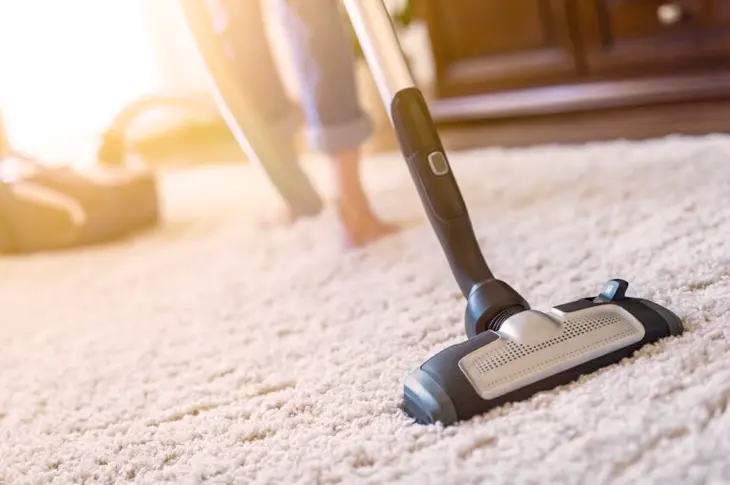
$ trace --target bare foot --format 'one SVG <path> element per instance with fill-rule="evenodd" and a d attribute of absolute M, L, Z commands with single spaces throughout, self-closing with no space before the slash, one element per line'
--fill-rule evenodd
<path fill-rule="evenodd" d="M 337 212 L 343 228 L 345 242 L 345 246 L 350 249 L 364 246 L 396 232 L 400 230 L 399 226 L 395 224 L 381 220 L 371 209 L 365 200 L 357 202 L 338 201 L 337 206 Z"/>
<path fill-rule="evenodd" d="M 284 209 L 274 214 L 267 214 L 259 223 L 261 228 L 270 229 L 275 227 L 286 226 L 293 224 L 298 218 L 292 210 L 288 209 Z"/>
<path fill-rule="evenodd" d="M 313 200 L 300 197 L 300 200 L 285 201 L 283 207 L 274 214 L 268 214 L 262 222 L 262 227 L 269 228 L 280 226 L 287 226 L 292 224 L 301 219 L 313 218 L 319 216 L 324 207 L 324 202 L 320 199 Z"/>
<path fill-rule="evenodd" d="M 359 155 L 357 150 L 351 149 L 330 155 L 334 173 L 337 193 L 336 200 L 337 215 L 343 227 L 346 247 L 351 248 L 364 246 L 399 230 L 399 226 L 383 221 L 377 217 L 370 205 L 360 178 L 359 169 Z"/>

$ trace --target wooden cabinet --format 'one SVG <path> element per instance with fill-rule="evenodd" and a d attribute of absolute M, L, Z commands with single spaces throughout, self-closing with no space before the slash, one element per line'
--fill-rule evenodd
<path fill-rule="evenodd" d="M 417 0 L 417 10 L 428 26 L 436 71 L 434 90 L 436 116 L 475 118 L 565 111 L 672 101 L 730 95 L 730 0 Z"/>
<path fill-rule="evenodd" d="M 590 73 L 598 75 L 620 75 L 646 73 L 662 73 L 691 68 L 700 68 L 710 63 L 727 61 L 730 57 L 730 3 L 726 0 L 685 0 L 677 1 L 655 0 L 593 0 L 575 2 L 577 18 L 581 29 L 581 41 Z"/>
<path fill-rule="evenodd" d="M 520 0 L 498 1 L 472 0 L 454 0 L 439 2 L 430 2 L 427 10 L 434 53 L 439 62 L 439 95 L 444 96 L 530 86 L 547 82 L 562 82 L 575 78 L 578 74 L 577 60 L 568 25 L 567 4 L 565 0 Z"/>

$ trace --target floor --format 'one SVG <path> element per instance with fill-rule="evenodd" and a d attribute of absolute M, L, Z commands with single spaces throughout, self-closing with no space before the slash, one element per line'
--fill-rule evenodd
<path fill-rule="evenodd" d="M 119 243 L 93 249 L 0 259 L 0 484 L 182 483 L 535 484 L 720 484 L 730 477 L 730 238 L 730 137 L 718 135 L 511 149 L 491 148 L 453 152 L 452 164 L 470 210 L 479 241 L 495 273 L 519 289 L 537 309 L 595 294 L 607 278 L 620 277 L 632 282 L 628 292 L 668 306 L 684 319 L 686 333 L 643 349 L 635 356 L 576 382 L 448 428 L 416 425 L 401 411 L 403 378 L 423 361 L 448 345 L 463 341 L 463 303 L 401 159 L 397 154 L 370 155 L 363 171 L 378 212 L 404 225 L 402 232 L 360 251 L 342 251 L 333 212 L 289 226 L 262 230 L 258 222 L 280 208 L 274 191 L 250 164 L 212 165 L 167 174 L 162 180 L 165 224 L 159 229 Z M 323 161 L 310 157 L 306 165 L 323 191 L 329 186 Z"/>
<path fill-rule="evenodd" d="M 489 122 L 451 123 L 439 125 L 445 144 L 451 149 L 477 148 L 487 146 L 515 147 L 557 143 L 570 144 L 592 141 L 624 139 L 639 140 L 666 136 L 670 134 L 699 135 L 710 133 L 730 133 L 730 101 L 695 101 L 688 103 L 650 105 L 627 108 L 568 113 L 558 115 L 503 119 Z"/>

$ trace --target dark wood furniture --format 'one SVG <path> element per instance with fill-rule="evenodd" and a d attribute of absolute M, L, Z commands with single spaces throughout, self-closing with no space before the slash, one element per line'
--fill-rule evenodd
<path fill-rule="evenodd" d="M 418 14 L 427 23 L 436 70 L 435 82 L 431 93 L 433 114 L 437 121 L 479 120 L 575 112 L 605 108 L 633 107 L 687 101 L 706 101 L 730 97 L 730 0 L 415 0 Z"/>

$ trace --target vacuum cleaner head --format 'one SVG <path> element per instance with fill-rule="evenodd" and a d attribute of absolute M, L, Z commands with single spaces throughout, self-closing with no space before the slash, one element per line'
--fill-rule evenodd
<path fill-rule="evenodd" d="M 417 421 L 424 424 L 440 422 L 446 425 L 484 413 L 502 404 L 526 399 L 538 392 L 555 388 L 631 355 L 637 348 L 667 336 L 682 334 L 682 322 L 674 313 L 648 300 L 626 297 L 624 291 L 629 284 L 622 280 L 611 280 L 597 297 L 581 299 L 554 307 L 547 311 L 525 310 L 512 314 L 494 329 L 488 330 L 459 344 L 447 348 L 428 360 L 408 376 L 405 382 L 405 410 Z"/>
<path fill-rule="evenodd" d="M 683 331 L 680 318 L 666 308 L 648 300 L 626 297 L 627 282 L 619 279 L 608 281 L 598 295 L 555 306 L 546 312 L 535 311 L 515 289 L 493 276 L 479 248 L 465 204 L 424 98 L 411 78 L 385 5 L 375 0 L 345 0 L 345 6 L 384 102 L 388 107 L 400 147 L 428 218 L 438 238 L 456 280 L 466 300 L 465 324 L 468 340 L 445 349 L 424 363 L 407 377 L 404 386 L 404 409 L 418 422 L 451 424 L 486 412 L 502 404 L 526 399 L 538 392 L 568 383 L 580 376 L 617 362 L 644 345 Z"/>

